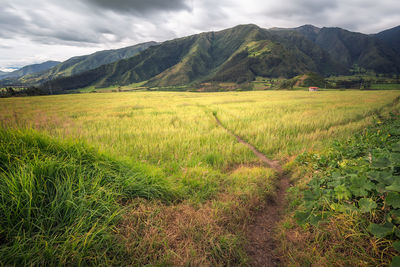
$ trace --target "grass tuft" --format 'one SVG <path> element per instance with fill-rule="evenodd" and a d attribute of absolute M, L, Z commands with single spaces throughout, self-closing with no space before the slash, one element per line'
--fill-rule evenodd
<path fill-rule="evenodd" d="M 99 153 L 82 143 L 60 142 L 33 131 L 21 131 L 0 129 L 0 214 L 0 237 L 1 243 L 0 254 L 1 264 L 22 265 L 31 264 L 35 265 L 48 264 L 105 264 L 119 260 L 123 249 L 119 249 L 112 234 L 121 212 L 119 201 L 139 197 L 151 199 L 155 198 L 167 201 L 175 200 L 176 195 L 167 182 L 160 177 L 148 175 L 144 172 Z"/>

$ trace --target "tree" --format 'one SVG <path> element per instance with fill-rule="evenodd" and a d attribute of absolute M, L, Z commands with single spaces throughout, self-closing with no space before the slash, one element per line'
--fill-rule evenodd
<path fill-rule="evenodd" d="M 15 90 L 11 87 L 7 87 L 9 88 L 6 88 L 7 94 L 11 96 L 15 94 Z"/>

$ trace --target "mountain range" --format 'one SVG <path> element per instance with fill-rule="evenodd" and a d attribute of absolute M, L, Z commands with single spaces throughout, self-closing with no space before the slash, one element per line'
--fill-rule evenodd
<path fill-rule="evenodd" d="M 73 76 L 73 75 L 97 68 L 102 65 L 114 62 L 122 59 L 129 58 L 152 46 L 158 44 L 155 42 L 148 42 L 118 49 L 99 51 L 89 55 L 73 57 L 61 63 L 54 64 L 46 68 L 41 69 L 37 69 L 37 71 L 32 71 L 23 75 L 9 75 L 6 80 L 0 81 L 0 84 L 22 84 L 35 85 L 43 83 L 47 81 L 63 77 Z M 21 72 L 28 68 L 31 69 L 31 67 L 36 65 L 29 65 L 19 70 L 9 73 L 12 74 L 17 72 Z M 48 63 L 46 62 L 42 64 Z"/>
<path fill-rule="evenodd" d="M 3 79 L 7 78 L 12 79 L 17 79 L 22 77 L 28 75 L 41 72 L 49 69 L 61 63 L 62 62 L 56 61 L 48 61 L 38 64 L 34 64 L 25 66 L 17 70 L 10 72 L 0 72 L 0 78 Z"/>
<path fill-rule="evenodd" d="M 320 29 L 310 25 L 306 25 L 293 29 L 329 53 L 332 58 L 339 62 L 343 63 L 347 68 L 351 68 L 352 65 L 356 64 L 365 69 L 374 71 L 378 73 L 398 73 L 400 70 L 400 51 L 396 51 L 396 44 L 389 39 L 395 36 L 399 36 L 400 32 L 393 29 L 382 32 L 374 36 L 352 32 L 339 28 L 322 28 Z"/>
<path fill-rule="evenodd" d="M 285 29 L 278 28 L 266 29 L 251 24 L 242 25 L 216 32 L 207 32 L 160 43 L 147 43 L 117 50 L 120 56 L 111 55 L 109 51 L 102 51 L 88 56 L 72 58 L 42 73 L 25 76 L 17 80 L 18 82 L 42 84 L 42 88 L 50 88 L 54 90 L 66 90 L 90 86 L 103 87 L 114 85 L 126 85 L 141 82 L 150 87 L 194 84 L 213 81 L 242 83 L 254 80 L 257 76 L 290 78 L 303 73 L 314 72 L 324 76 L 348 74 L 355 65 L 370 71 L 389 74 L 400 73 L 399 26 L 373 35 L 352 32 L 339 28 L 320 28 L 310 25 L 305 25 L 297 28 Z M 134 52 L 133 47 L 138 48 Z"/>

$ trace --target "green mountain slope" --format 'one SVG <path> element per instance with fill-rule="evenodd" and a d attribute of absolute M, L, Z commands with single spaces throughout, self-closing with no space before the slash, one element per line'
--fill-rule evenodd
<path fill-rule="evenodd" d="M 60 90 L 79 88 L 90 86 L 104 87 L 112 85 L 124 85 L 144 81 L 148 81 L 147 85 L 154 86 L 165 86 L 186 84 L 195 82 L 212 81 L 230 81 L 239 83 L 252 80 L 257 76 L 291 77 L 309 71 L 318 72 L 324 75 L 343 72 L 342 65 L 332 60 L 326 52 L 301 35 L 291 31 L 276 32 L 260 28 L 255 25 L 241 25 L 224 31 L 203 33 L 183 38 L 172 40 L 150 48 L 131 58 L 122 60 L 76 75 L 51 81 L 45 84 L 44 87 Z"/>
<path fill-rule="evenodd" d="M 0 71 L 0 80 L 2 77 L 6 77 L 6 76 L 8 73 L 9 72 Z"/>
<path fill-rule="evenodd" d="M 11 79 L 16 79 L 26 75 L 28 75 L 45 71 L 61 63 L 57 61 L 48 61 L 38 64 L 34 64 L 25 66 L 20 69 L 10 72 L 6 72 L 0 73 L 0 78 L 2 79 L 6 78 Z"/>
<path fill-rule="evenodd" d="M 107 64 L 123 59 L 131 57 L 141 52 L 149 47 L 158 44 L 155 42 L 147 42 L 119 49 L 109 50 L 100 51 L 89 55 L 74 57 L 67 60 L 61 63 L 45 72 L 34 75 L 26 76 L 18 80 L 19 83 L 35 84 L 42 83 L 49 80 L 58 78 L 62 77 L 66 77 L 78 74 L 82 72 L 97 68 L 102 65 Z"/>
<path fill-rule="evenodd" d="M 235 27 L 217 32 L 208 32 L 168 41 L 149 48 L 135 56 L 68 77 L 52 80 L 44 84 L 44 88 L 59 90 L 75 89 L 89 86 L 102 87 L 117 85 L 127 85 L 134 83 L 146 81 L 146 86 L 172 86 L 214 81 L 243 83 L 254 80 L 256 76 L 273 77 L 285 77 L 290 78 L 303 73 L 314 72 L 322 75 L 347 74 L 354 65 L 380 73 L 400 73 L 400 55 L 389 46 L 374 36 L 352 32 L 338 28 L 318 28 L 311 25 L 306 25 L 292 29 L 263 29 L 255 25 L 240 25 Z"/>
<path fill-rule="evenodd" d="M 329 53 L 331 57 L 342 63 L 347 69 L 356 64 L 365 69 L 372 70 L 378 73 L 396 73 L 400 72 L 400 59 L 399 52 L 394 50 L 393 47 L 387 45 L 374 36 L 349 31 L 339 28 L 318 28 L 311 25 L 306 25 L 293 29 L 312 41 L 325 51 Z M 387 35 L 383 32 L 381 36 L 388 36 L 387 40 L 390 40 L 390 36 L 396 36 L 391 32 Z"/>
<path fill-rule="evenodd" d="M 383 42 L 389 47 L 391 48 L 398 53 L 400 53 L 400 26 L 399 26 L 386 30 L 374 35 L 375 37 Z"/>

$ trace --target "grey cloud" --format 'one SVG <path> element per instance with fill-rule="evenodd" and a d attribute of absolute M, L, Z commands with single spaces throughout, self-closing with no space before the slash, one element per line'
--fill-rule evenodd
<path fill-rule="evenodd" d="M 133 12 L 137 14 L 142 12 L 146 13 L 156 11 L 166 11 L 189 10 L 190 7 L 185 0 L 140 0 L 112 0 L 114 1 L 106 0 L 84 0 L 95 6 L 108 9 L 119 12 Z"/>
<path fill-rule="evenodd" d="M 53 33 L 49 36 L 45 34 L 37 34 L 33 37 L 30 39 L 36 42 L 49 45 L 49 44 L 54 45 L 60 44 L 65 45 L 85 45 L 101 43 L 98 41 L 93 41 L 94 38 L 91 38 L 87 36 L 82 35 L 78 35 L 70 32 L 60 32 L 58 33 Z"/>
<path fill-rule="evenodd" d="M 181 11 L 190 9 L 185 0 L 158 1 L 154 0 L 141 1 L 117 0 L 113 1 L 97 0 L 72 0 L 68 1 L 56 0 L 49 2 L 45 0 L 28 1 L 22 0 L 6 0 L 8 9 L 13 9 L 17 12 L 10 12 L 4 9 L 0 9 L 0 38 L 14 38 L 18 36 L 31 39 L 35 42 L 43 44 L 78 45 L 88 45 L 131 40 L 130 44 L 145 38 L 152 40 L 143 25 L 152 25 L 154 37 L 164 38 L 175 37 L 171 30 L 161 26 L 165 19 L 165 12 Z M 159 28 L 165 29 L 161 34 L 155 32 Z"/>
<path fill-rule="evenodd" d="M 15 37 L 15 33 L 19 31 L 19 29 L 26 27 L 26 21 L 15 13 L 11 11 L 14 11 L 7 5 L 0 9 L 0 37 L 5 38 L 13 38 Z"/>
<path fill-rule="evenodd" d="M 13 13 L 6 9 L 0 9 L 0 25 L 4 26 L 5 25 L 9 25 L 20 26 L 25 25 L 25 21 L 17 15 Z"/>
<path fill-rule="evenodd" d="M 333 0 L 331 1 L 309 0 L 294 0 L 290 1 L 280 2 L 279 5 L 275 6 L 267 11 L 267 14 L 271 16 L 276 16 L 283 17 L 281 16 L 292 17 L 307 17 L 311 20 L 313 16 L 317 16 L 322 13 L 323 13 L 327 10 L 331 10 L 337 7 L 337 1 Z"/>
<path fill-rule="evenodd" d="M 98 14 L 91 15 L 91 19 L 83 20 L 88 14 L 87 10 L 82 9 L 82 6 L 77 7 L 73 5 L 70 6 L 70 10 L 65 9 L 65 6 L 57 5 L 55 9 L 51 6 L 47 5 L 44 0 L 36 2 L 38 9 L 30 8 L 29 3 L 25 6 L 21 6 L 19 10 L 17 4 L 9 8 L 0 10 L 0 38 L 29 38 L 35 42 L 43 44 L 79 45 L 86 45 L 104 42 L 108 41 L 101 35 L 106 32 L 111 33 L 112 29 L 98 25 L 109 24 L 108 20 L 105 24 L 104 21 L 108 17 Z M 98 31 L 98 27 L 103 27 L 103 30 Z M 16 9 L 20 12 L 10 12 Z M 94 20 L 97 22 L 92 22 Z"/>

